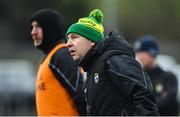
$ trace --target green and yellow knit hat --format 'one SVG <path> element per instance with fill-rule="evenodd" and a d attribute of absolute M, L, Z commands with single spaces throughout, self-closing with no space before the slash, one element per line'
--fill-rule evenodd
<path fill-rule="evenodd" d="M 103 25 L 101 24 L 103 20 L 103 14 L 100 9 L 96 9 L 92 11 L 91 12 L 88 17 L 80 18 L 77 23 L 71 25 L 67 31 L 66 36 L 70 33 L 76 33 L 90 40 L 92 40 L 92 41 L 97 43 L 103 39 L 104 35 L 103 33 L 104 31 Z"/>

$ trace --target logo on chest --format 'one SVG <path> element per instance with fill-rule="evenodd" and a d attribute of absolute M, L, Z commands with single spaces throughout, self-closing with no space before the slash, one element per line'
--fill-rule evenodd
<path fill-rule="evenodd" d="M 45 91 L 46 89 L 46 83 L 43 78 L 41 73 L 40 76 L 37 78 L 36 83 L 36 91 Z"/>
<path fill-rule="evenodd" d="M 97 73 L 94 74 L 94 79 L 95 83 L 98 83 L 99 81 L 99 74 Z"/>
<path fill-rule="evenodd" d="M 159 83 L 155 85 L 155 89 L 157 93 L 161 93 L 164 89 L 164 86 L 160 83 Z"/>

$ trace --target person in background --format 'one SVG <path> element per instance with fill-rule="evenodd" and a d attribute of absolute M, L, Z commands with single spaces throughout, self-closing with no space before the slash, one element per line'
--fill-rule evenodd
<path fill-rule="evenodd" d="M 87 103 L 88 103 L 87 107 L 88 115 L 121 115 L 119 116 L 128 115 L 159 115 L 155 101 L 155 98 L 153 94 L 152 85 L 149 78 L 144 72 L 140 64 L 135 59 L 135 54 L 132 47 L 119 35 L 113 32 L 111 32 L 108 36 L 104 38 L 104 29 L 102 23 L 103 17 L 103 13 L 98 9 L 94 9 L 88 17 L 80 18 L 78 22 L 71 25 L 67 31 L 66 35 L 68 41 L 66 45 L 69 49 L 70 53 L 73 58 L 83 69 L 87 74 L 86 84 L 84 92 L 86 93 Z"/>
<path fill-rule="evenodd" d="M 177 116 L 178 114 L 178 102 L 177 98 L 178 88 L 178 82 L 176 77 L 173 73 L 164 71 L 161 67 L 157 65 L 156 60 L 156 58 L 159 53 L 159 49 L 158 44 L 155 37 L 151 35 L 146 35 L 141 37 L 135 42 L 134 46 L 136 53 L 136 58 L 142 65 L 146 70 L 151 79 L 153 84 L 157 102 L 160 114 L 160 115 L 164 116 L 167 115 L 172 116 Z"/>
<path fill-rule="evenodd" d="M 65 45 L 64 41 L 64 37 L 63 30 L 64 25 L 62 16 L 57 11 L 50 9 L 43 9 L 38 11 L 33 14 L 30 20 L 31 26 L 31 35 L 34 42 L 34 46 L 40 50 L 44 52 L 45 56 L 41 63 L 37 74 L 36 85 L 36 102 L 37 114 L 40 116 L 69 116 L 86 115 L 86 106 L 83 89 L 83 80 L 82 75 L 78 66 L 74 61 Z"/>

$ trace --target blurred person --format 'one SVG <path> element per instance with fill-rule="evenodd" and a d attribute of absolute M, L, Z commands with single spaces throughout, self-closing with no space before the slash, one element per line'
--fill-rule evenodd
<path fill-rule="evenodd" d="M 165 116 L 166 115 L 172 115 L 177 116 L 178 114 L 178 102 L 177 98 L 178 88 L 178 82 L 176 76 L 170 72 L 167 72 L 165 71 L 157 65 L 156 60 L 156 58 L 159 53 L 159 49 L 158 44 L 156 41 L 156 37 L 155 37 L 151 35 L 147 35 L 140 37 L 136 42 L 134 47 L 136 52 L 136 57 L 139 62 L 143 65 L 151 79 L 154 87 L 154 91 L 156 96 L 158 106 L 160 114 L 161 115 Z"/>
<path fill-rule="evenodd" d="M 31 23 L 31 35 L 34 42 L 34 46 L 44 52 L 45 56 L 40 65 L 37 76 L 36 85 L 36 102 L 37 112 L 39 116 L 55 116 L 66 115 L 70 116 L 85 115 L 86 111 L 85 99 L 83 89 L 83 80 L 82 75 L 78 66 L 74 61 L 64 43 L 63 38 L 64 37 L 63 30 L 64 25 L 62 16 L 57 11 L 49 9 L 43 9 L 38 11 L 33 14 L 30 21 Z"/>
<path fill-rule="evenodd" d="M 127 41 L 122 38 L 117 33 L 111 32 L 104 40 L 104 29 L 102 23 L 103 17 L 103 13 L 98 9 L 94 9 L 88 17 L 80 18 L 78 22 L 71 25 L 68 30 L 66 34 L 68 41 L 66 45 L 69 49 L 70 53 L 73 58 L 84 70 L 87 74 L 86 84 L 84 92 L 86 93 L 87 103 L 87 107 L 88 115 L 151 115 L 158 115 L 157 107 L 155 102 L 155 98 L 153 94 L 152 85 L 150 81 L 144 72 L 141 66 L 135 59 L 135 54 L 132 47 L 128 43 Z"/>

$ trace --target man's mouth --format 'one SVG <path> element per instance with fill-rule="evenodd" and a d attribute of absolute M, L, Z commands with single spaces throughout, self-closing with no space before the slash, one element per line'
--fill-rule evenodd
<path fill-rule="evenodd" d="M 70 50 L 70 52 L 71 56 L 75 55 L 76 50 L 75 52 L 75 50 Z"/>

